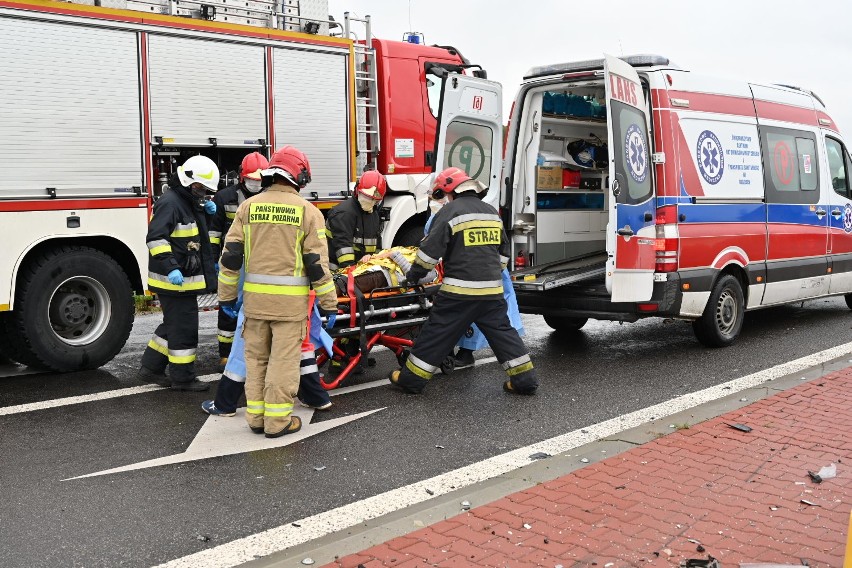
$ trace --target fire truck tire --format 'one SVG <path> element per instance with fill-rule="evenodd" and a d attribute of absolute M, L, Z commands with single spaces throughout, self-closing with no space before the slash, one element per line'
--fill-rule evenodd
<path fill-rule="evenodd" d="M 737 338 L 742 328 L 744 317 L 744 297 L 740 281 L 729 273 L 720 277 L 712 291 L 702 316 L 693 322 L 693 330 L 699 342 L 708 347 L 725 347 L 731 345 Z"/>
<path fill-rule="evenodd" d="M 398 233 L 394 240 L 394 246 L 418 246 L 424 236 L 424 232 L 425 230 L 423 226 L 414 226 Z"/>
<path fill-rule="evenodd" d="M 850 308 L 848 309 L 852 309 L 852 294 L 846 294 L 845 297 L 845 299 L 847 306 Z"/>
<path fill-rule="evenodd" d="M 130 334 L 134 317 L 134 308 L 131 285 L 125 273 L 111 257 L 97 250 L 79 246 L 62 246 L 44 251 L 28 261 L 21 271 L 17 287 L 15 309 L 5 324 L 11 350 L 10 356 L 21 363 L 36 368 L 58 372 L 67 372 L 97 368 L 110 360 L 121 350 Z"/>
<path fill-rule="evenodd" d="M 557 332 L 568 333 L 579 331 L 588 321 L 588 318 L 578 318 L 554 316 L 550 315 L 545 315 L 544 317 L 545 323 Z"/>

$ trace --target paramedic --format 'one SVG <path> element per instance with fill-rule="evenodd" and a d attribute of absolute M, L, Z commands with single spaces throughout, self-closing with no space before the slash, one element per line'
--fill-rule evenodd
<path fill-rule="evenodd" d="M 387 181 L 379 171 L 371 170 L 363 173 L 355 186 L 354 195 L 330 210 L 326 225 L 329 241 L 329 256 L 336 260 L 336 266 L 332 263 L 332 268 L 346 268 L 362 260 L 368 260 L 370 255 L 381 249 L 381 223 L 379 206 L 385 195 L 387 188 Z M 347 366 L 349 359 L 359 351 L 359 341 L 342 338 L 339 344 L 347 355 L 334 357 L 329 365 L 329 376 L 336 377 Z"/>
<path fill-rule="evenodd" d="M 481 201 L 482 186 L 458 168 L 448 168 L 437 175 L 432 190 L 433 199 L 442 199 L 445 195 L 449 202 L 435 216 L 429 233 L 422 242 L 413 265 L 407 276 L 408 281 L 417 282 L 443 258 L 444 278 L 428 320 L 421 331 L 403 368 L 392 372 L 389 377 L 391 383 L 410 393 L 420 393 L 463 332 L 473 323 L 477 324 L 509 377 L 502 387 L 508 393 L 530 395 L 536 391 L 538 383 L 527 349 L 508 319 L 506 302 L 503 296 L 502 271 L 508 263 L 509 242 L 496 209 Z"/>
<path fill-rule="evenodd" d="M 312 286 L 319 299 L 322 311 L 328 316 L 328 327 L 333 326 L 337 311 L 336 294 L 329 270 L 322 213 L 297 193 L 310 182 L 310 167 L 307 156 L 292 146 L 284 146 L 273 155 L 268 168 L 262 173 L 272 184 L 262 194 L 249 198 L 239 206 L 232 226 L 224 240 L 219 276 L 219 306 L 235 314 L 240 270 L 244 266 L 243 302 L 246 375 L 245 391 L 247 402 L 246 418 L 252 431 L 274 439 L 301 429 L 301 419 L 292 415 L 293 403 L 299 387 L 301 347 L 308 331 L 309 297 Z"/>
<path fill-rule="evenodd" d="M 158 296 L 163 312 L 163 322 L 156 330 L 143 354 L 139 376 L 141 380 L 185 391 L 206 391 L 209 384 L 197 380 L 194 365 L 198 340 L 199 315 L 196 295 L 215 289 L 215 261 L 209 240 L 205 214 L 215 214 L 216 208 L 215 202 L 205 200 L 206 191 L 217 192 L 219 180 L 219 170 L 215 163 L 207 157 L 198 155 L 189 158 L 178 170 L 170 185 L 171 189 L 155 202 L 146 240 L 149 251 L 148 288 Z M 164 374 L 168 365 L 169 377 Z"/>
<path fill-rule="evenodd" d="M 231 185 L 216 193 L 212 201 L 216 204 L 216 213 L 210 217 L 209 236 L 217 269 L 219 259 L 221 255 L 221 240 L 227 233 L 233 221 L 238 206 L 246 199 L 258 193 L 261 189 L 261 177 L 260 172 L 268 166 L 268 159 L 258 152 L 254 152 L 244 157 L 241 164 L 238 183 Z M 229 356 L 234 339 L 237 322 L 235 318 L 231 318 L 220 309 L 218 316 L 218 329 L 217 334 L 219 355 L 221 359 L 220 364 L 225 365 Z"/>
<path fill-rule="evenodd" d="M 472 324 L 457 341 L 458 350 L 454 355 L 451 350 L 450 354 L 454 363 L 453 368 L 459 370 L 475 366 L 475 361 L 473 353 L 488 346 L 486 339 L 476 325 Z M 507 304 L 507 313 L 512 327 L 517 330 L 519 335 L 523 336 L 525 332 L 521 319 L 516 297 L 508 269 L 504 268 L 502 272 L 503 294 Z M 442 193 L 439 200 L 430 198 L 429 203 L 431 215 L 425 226 L 425 234 L 428 234 L 436 214 L 447 202 Z M 487 192 L 487 186 L 482 188 Z"/>

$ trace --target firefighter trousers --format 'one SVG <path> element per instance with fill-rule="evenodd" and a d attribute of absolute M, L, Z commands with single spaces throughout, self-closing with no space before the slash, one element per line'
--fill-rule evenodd
<path fill-rule="evenodd" d="M 198 332 L 199 322 L 197 296 L 188 294 L 179 296 L 160 295 L 159 299 L 163 315 L 163 323 L 157 327 L 142 357 L 142 366 L 153 372 L 162 374 L 168 368 L 172 384 L 188 383 L 196 379 L 194 364 L 198 342 Z"/>
<path fill-rule="evenodd" d="M 244 349 L 244 341 L 242 332 L 245 318 L 242 310 L 240 310 L 231 354 L 219 382 L 214 402 L 216 408 L 224 412 L 235 412 L 240 399 L 245 392 L 246 368 Z M 315 346 L 310 342 L 310 338 L 306 337 L 301 346 L 300 374 L 298 396 L 301 401 L 310 406 L 322 406 L 331 401 L 327 392 L 320 384 L 320 378 L 315 356 Z"/>
<path fill-rule="evenodd" d="M 421 392 L 455 344 L 458 339 L 471 324 L 475 323 L 485 337 L 508 376 L 514 390 L 527 394 L 537 389 L 538 381 L 527 348 L 510 322 L 505 299 L 485 300 L 466 300 L 453 298 L 439 293 L 428 318 L 415 342 L 410 354 L 400 372 L 399 385 L 411 392 Z"/>
<path fill-rule="evenodd" d="M 231 318 L 220 309 L 218 312 L 217 336 L 219 356 L 223 358 L 229 357 L 235 338 L 235 334 L 237 327 L 237 318 Z"/>
<path fill-rule="evenodd" d="M 276 321 L 246 318 L 243 331 L 247 375 L 245 389 L 247 406 L 246 415 L 249 426 L 254 429 L 263 428 L 266 434 L 277 434 L 289 425 L 300 378 L 301 347 L 307 334 L 307 313 L 303 321 Z"/>

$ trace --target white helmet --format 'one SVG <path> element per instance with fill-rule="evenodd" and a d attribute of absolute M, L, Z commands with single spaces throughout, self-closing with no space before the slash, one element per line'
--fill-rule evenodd
<path fill-rule="evenodd" d="M 208 157 L 200 155 L 189 157 L 183 165 L 178 167 L 178 176 L 180 181 L 184 186 L 189 187 L 193 183 L 200 183 L 206 187 L 209 191 L 214 192 L 218 191 L 219 177 L 219 170 L 215 163 Z"/>

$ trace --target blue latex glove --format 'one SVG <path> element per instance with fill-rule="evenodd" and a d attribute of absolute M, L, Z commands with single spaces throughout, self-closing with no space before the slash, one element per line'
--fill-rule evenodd
<path fill-rule="evenodd" d="M 329 329 L 333 328 L 336 321 L 337 314 L 330 314 L 326 316 L 327 320 L 324 326 L 325 329 Z"/>
<path fill-rule="evenodd" d="M 211 200 L 209 200 L 204 202 L 204 208 L 205 212 L 209 215 L 213 215 L 216 213 L 217 209 L 216 204 Z"/>
<path fill-rule="evenodd" d="M 184 281 L 184 277 L 179 269 L 173 269 L 168 275 L 169 282 L 173 285 L 178 286 L 183 285 Z"/>
<path fill-rule="evenodd" d="M 238 315 L 238 310 L 235 305 L 228 303 L 220 303 L 220 311 L 231 319 L 236 319 Z"/>
<path fill-rule="evenodd" d="M 218 263 L 214 263 L 214 266 L 216 274 L 220 273 L 219 272 L 219 263 L 217 262 Z"/>

